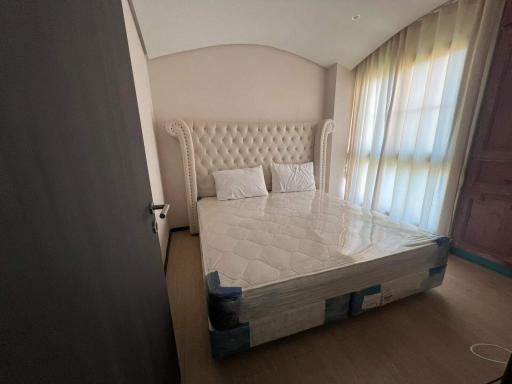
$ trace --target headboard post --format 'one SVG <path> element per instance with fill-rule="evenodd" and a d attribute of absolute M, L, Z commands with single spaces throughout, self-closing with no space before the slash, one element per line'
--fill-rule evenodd
<path fill-rule="evenodd" d="M 179 142 L 181 151 L 184 170 L 186 193 L 186 198 L 190 232 L 194 234 L 198 233 L 197 202 L 197 187 L 195 167 L 195 161 L 192 138 L 190 129 L 183 120 L 172 120 L 166 126 L 166 131 L 172 136 L 177 138 Z"/>
<path fill-rule="evenodd" d="M 317 189 L 327 193 L 327 186 L 326 184 L 328 168 L 327 154 L 328 146 L 328 141 L 329 135 L 334 131 L 334 121 L 331 119 L 326 119 L 319 122 L 315 134 L 314 160 L 315 172 L 317 187 Z"/>
<path fill-rule="evenodd" d="M 197 210 L 198 190 L 201 196 L 211 196 L 210 192 L 212 187 L 211 172 L 220 169 L 229 169 L 254 166 L 258 165 L 258 156 L 265 156 L 259 160 L 264 162 L 268 176 L 271 161 L 294 162 L 303 161 L 314 161 L 317 189 L 325 192 L 327 188 L 326 184 L 328 168 L 327 159 L 328 138 L 334 128 L 334 120 L 329 119 L 314 123 L 249 123 L 192 122 L 188 124 L 183 120 L 173 120 L 168 122 L 165 127 L 168 134 L 177 138 L 179 142 L 183 161 L 190 232 L 194 234 L 199 232 Z M 289 131 L 294 140 L 284 143 Z M 247 159 L 241 158 L 240 149 L 244 149 Z M 207 141 L 209 146 L 206 152 L 203 147 L 203 141 Z M 248 140 L 255 140 L 253 145 L 245 142 L 244 136 Z M 234 131 L 237 135 L 234 141 L 232 136 Z M 194 139 L 198 147 L 194 151 Z M 232 152 L 238 153 L 235 158 Z M 269 152 L 275 153 L 272 157 Z M 201 176 L 198 180 L 198 171 Z M 212 146 L 216 149 L 211 151 Z"/>

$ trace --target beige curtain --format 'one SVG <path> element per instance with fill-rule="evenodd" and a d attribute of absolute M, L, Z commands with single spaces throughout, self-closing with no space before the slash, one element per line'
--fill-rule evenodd
<path fill-rule="evenodd" d="M 346 195 L 349 200 L 387 214 L 394 219 L 437 233 L 449 234 L 455 202 L 460 183 L 465 157 L 477 116 L 479 101 L 483 90 L 482 83 L 486 77 L 503 7 L 504 0 L 460 0 L 444 6 L 407 27 L 384 44 L 357 67 L 352 124 L 349 144 Z"/>

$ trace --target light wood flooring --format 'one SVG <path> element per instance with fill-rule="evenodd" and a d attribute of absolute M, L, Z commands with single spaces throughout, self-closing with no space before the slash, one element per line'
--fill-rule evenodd
<path fill-rule="evenodd" d="M 502 375 L 505 366 L 480 359 L 470 353 L 469 348 L 474 343 L 494 343 L 512 349 L 512 280 L 453 256 L 451 257 L 443 285 L 431 291 L 413 296 L 336 324 L 320 327 L 254 348 L 249 351 L 219 362 L 210 357 L 206 306 L 201 269 L 199 238 L 186 232 L 177 232 L 172 235 L 167 274 L 167 279 L 183 383 L 313 383 L 382 384 L 409 383 L 420 384 L 453 383 L 484 384 Z"/>

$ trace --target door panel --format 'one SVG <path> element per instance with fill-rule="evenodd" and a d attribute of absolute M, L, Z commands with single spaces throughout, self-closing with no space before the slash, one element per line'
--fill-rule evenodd
<path fill-rule="evenodd" d="M 510 216 L 509 212 L 512 208 L 511 202 L 506 199 L 500 199 L 499 196 L 495 197 L 485 195 L 479 198 L 469 200 L 470 206 L 468 212 L 467 228 L 464 233 L 464 241 L 476 248 L 480 248 L 484 251 L 492 251 L 493 254 L 505 256 L 511 244 L 508 238 L 510 238 L 507 225 L 510 224 Z"/>
<path fill-rule="evenodd" d="M 512 131 L 511 127 L 512 117 L 512 108 L 510 107 L 512 100 L 512 71 L 510 67 L 511 63 L 512 41 L 512 28 L 508 27 L 503 29 L 500 38 L 499 51 L 503 57 L 501 57 L 504 68 L 499 68 L 502 70 L 499 77 L 500 83 L 495 100 L 494 111 L 492 118 L 493 122 L 491 126 L 487 131 L 485 142 L 485 150 L 499 150 L 508 151 L 512 150 Z"/>
<path fill-rule="evenodd" d="M 509 183 L 512 183 L 512 168 L 509 163 L 505 162 L 488 161 L 486 162 L 482 162 L 478 171 L 477 180 L 482 183 L 491 184 L 502 185 L 506 187 Z"/>
<path fill-rule="evenodd" d="M 510 6 L 506 7 L 505 8 L 501 25 L 503 26 L 507 26 L 512 24 L 512 7 Z"/>
<path fill-rule="evenodd" d="M 1 136 L 0 147 L 0 212 L 1 218 L 0 243 L 0 383 L 168 383 L 177 372 L 173 354 L 170 313 L 158 242 L 152 230 L 152 217 L 148 209 L 151 196 L 121 4 L 116 1 L 22 2 L 2 1 L 0 52 L 0 72 L 2 88 L 0 95 Z"/>
<path fill-rule="evenodd" d="M 512 24 L 510 20 L 512 13 L 512 1 L 508 0 L 506 5 L 488 80 L 466 174 L 465 183 L 463 187 L 455 221 L 454 235 L 456 247 L 469 251 L 497 262 L 512 265 L 512 110 L 511 106 L 512 94 Z"/>

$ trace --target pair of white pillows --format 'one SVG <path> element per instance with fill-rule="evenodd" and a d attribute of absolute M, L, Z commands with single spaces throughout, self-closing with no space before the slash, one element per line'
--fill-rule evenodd
<path fill-rule="evenodd" d="M 249 168 L 217 171 L 213 173 L 216 188 L 217 200 L 229 200 L 268 195 L 263 173 L 263 169 L 261 165 L 257 167 Z M 274 162 L 271 166 L 272 178 L 272 192 L 287 192 L 308 191 L 316 189 L 315 183 L 313 162 L 301 164 L 276 164 Z"/>

